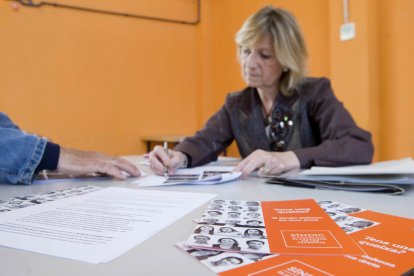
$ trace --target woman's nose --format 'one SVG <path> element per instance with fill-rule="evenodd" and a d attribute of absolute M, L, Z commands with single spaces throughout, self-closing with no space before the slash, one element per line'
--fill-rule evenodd
<path fill-rule="evenodd" d="M 249 68 L 256 68 L 258 66 L 258 62 L 257 55 L 256 55 L 253 53 L 251 54 L 247 57 L 246 63 Z"/>

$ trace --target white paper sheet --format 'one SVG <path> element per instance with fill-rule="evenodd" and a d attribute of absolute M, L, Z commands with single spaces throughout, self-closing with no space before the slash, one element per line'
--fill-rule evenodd
<path fill-rule="evenodd" d="M 181 169 L 177 170 L 175 174 L 169 177 L 154 175 L 148 175 L 140 178 L 134 181 L 133 183 L 141 187 L 164 186 L 184 184 L 208 185 L 222 183 L 232 181 L 237 179 L 241 176 L 241 172 L 233 172 L 235 166 L 201 166 L 197 167 L 188 169 Z M 222 172 L 222 173 L 214 175 L 215 174 L 211 172 Z M 205 174 L 209 175 L 206 178 Z"/>
<path fill-rule="evenodd" d="M 404 158 L 404 159 L 388 161 L 374 163 L 369 165 L 348 166 L 332 168 L 333 167 L 313 167 L 300 173 L 300 175 L 373 175 L 396 174 L 414 174 L 414 161 L 410 158 Z"/>
<path fill-rule="evenodd" d="M 112 187 L 77 196 L 61 199 L 0 214 L 0 245 L 13 248 L 92 263 L 101 263 L 108 262 L 119 256 L 214 197 L 215 194 L 140 190 Z"/>

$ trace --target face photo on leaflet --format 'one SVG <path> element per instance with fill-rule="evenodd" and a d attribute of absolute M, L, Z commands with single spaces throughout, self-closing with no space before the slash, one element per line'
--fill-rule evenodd
<path fill-rule="evenodd" d="M 218 251 L 205 249 L 200 249 L 188 248 L 187 251 L 192 257 L 194 257 L 199 260 L 203 260 L 209 258 L 209 257 L 218 255 L 223 253 L 222 251 Z"/>
<path fill-rule="evenodd" d="M 194 233 L 195 234 L 212 235 L 214 234 L 214 227 L 210 225 L 202 225 L 198 227 L 194 230 L 193 234 Z"/>
<path fill-rule="evenodd" d="M 216 231 L 216 235 L 221 236 L 238 237 L 239 237 L 243 234 L 234 228 L 228 226 L 224 226 L 217 229 L 219 230 Z"/>
<path fill-rule="evenodd" d="M 198 224 L 213 225 L 224 225 L 225 223 L 220 221 L 220 219 L 218 218 L 208 217 L 204 217 L 199 220 Z"/>
<path fill-rule="evenodd" d="M 240 227 L 248 227 L 263 228 L 265 227 L 264 222 L 260 220 L 246 220 L 242 221 L 238 224 L 235 226 Z"/>
<path fill-rule="evenodd" d="M 245 265 L 255 262 L 240 254 L 236 253 L 229 253 L 225 252 L 221 254 L 216 256 L 210 257 L 207 259 L 201 261 L 203 264 L 216 273 L 218 273 L 239 267 Z"/>
<path fill-rule="evenodd" d="M 254 228 L 249 228 L 245 230 L 242 237 L 245 238 L 261 239 L 265 239 L 266 238 L 264 234 L 263 230 Z"/>
<path fill-rule="evenodd" d="M 249 249 L 256 250 L 260 250 L 264 247 L 265 243 L 264 241 L 260 240 L 247 240 L 246 243 Z"/>
<path fill-rule="evenodd" d="M 192 236 L 194 241 L 193 241 L 195 245 L 206 246 L 210 245 L 209 244 L 209 242 L 211 238 L 209 236 L 203 235 L 194 235 Z"/>
<path fill-rule="evenodd" d="M 216 243 L 211 246 L 216 249 L 217 249 L 233 251 L 239 251 L 240 249 L 239 243 L 237 239 L 233 238 L 225 237 L 221 237 L 223 238 L 219 238 Z"/>
<path fill-rule="evenodd" d="M 223 222 L 225 222 L 225 225 L 230 226 L 234 226 L 239 223 L 241 222 L 241 220 L 235 219 L 227 219 Z"/>

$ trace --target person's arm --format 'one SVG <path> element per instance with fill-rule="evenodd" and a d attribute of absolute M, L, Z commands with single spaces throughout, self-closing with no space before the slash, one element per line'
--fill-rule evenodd
<path fill-rule="evenodd" d="M 4 114 L 0 112 L 0 182 L 5 183 L 16 183 L 31 184 L 35 171 L 41 160 L 47 143 L 47 139 L 33 135 L 27 134 L 22 131 Z"/>
<path fill-rule="evenodd" d="M 164 174 L 166 167 L 169 174 L 173 174 L 178 168 L 199 166 L 209 162 L 217 160 L 218 155 L 233 141 L 233 135 L 230 124 L 228 108 L 229 102 L 229 98 L 228 96 L 225 105 L 214 115 L 209 119 L 203 129 L 197 132 L 195 136 L 189 137 L 186 138 L 175 147 L 174 150 L 168 150 L 168 154 L 162 146 L 156 146 L 150 153 L 150 165 L 153 172 L 159 175 Z"/>
<path fill-rule="evenodd" d="M 126 178 L 125 172 L 133 176 L 140 176 L 139 169 L 129 162 L 121 158 L 109 156 L 95 152 L 89 152 L 65 148 L 63 148 L 56 144 L 47 141 L 47 139 L 34 135 L 28 134 L 22 131 L 4 114 L 0 112 L 0 183 L 17 183 L 28 184 L 32 183 L 35 173 L 43 169 L 55 170 L 56 169 L 64 173 L 75 175 L 98 172 L 107 174 L 116 178 L 122 179 Z"/>
<path fill-rule="evenodd" d="M 325 79 L 321 79 L 315 83 L 309 91 L 303 91 L 303 93 L 309 93 L 309 98 L 308 111 L 312 122 L 316 125 L 320 135 L 321 143 L 314 147 L 303 148 L 293 151 L 299 159 L 302 168 L 307 168 L 311 166 L 340 166 L 371 163 L 373 155 L 373 146 L 370 133 L 358 127 L 350 114 L 338 100 L 333 93 L 329 80 Z"/>
<path fill-rule="evenodd" d="M 218 156 L 224 149 L 230 145 L 234 138 L 232 129 L 231 128 L 229 110 L 231 106 L 230 100 L 231 96 L 229 95 L 226 100 L 226 102 L 221 109 L 208 120 L 204 127 L 193 136 L 185 139 L 176 146 L 175 150 L 187 154 L 190 158 L 191 167 L 203 165 L 209 162 L 217 160 Z"/>
<path fill-rule="evenodd" d="M 43 170 L 56 170 L 59 159 L 60 153 L 60 145 L 56 144 L 49 141 L 46 144 L 42 157 L 36 169 L 35 168 L 35 173 L 37 173 Z"/>

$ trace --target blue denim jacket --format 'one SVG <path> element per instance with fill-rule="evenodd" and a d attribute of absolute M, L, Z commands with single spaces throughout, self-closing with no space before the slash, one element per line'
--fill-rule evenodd
<path fill-rule="evenodd" d="M 26 133 L 18 128 L 5 113 L 0 112 L 0 183 L 18 183 L 29 184 L 32 182 L 35 171 L 41 160 L 47 143 L 47 139 Z"/>

